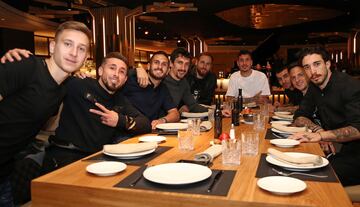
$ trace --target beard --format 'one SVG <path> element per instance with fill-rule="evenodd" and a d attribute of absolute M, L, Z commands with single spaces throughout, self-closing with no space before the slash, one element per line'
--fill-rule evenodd
<path fill-rule="evenodd" d="M 160 76 L 155 74 L 154 71 L 155 70 L 162 70 L 160 69 L 150 69 L 149 72 L 150 77 L 151 77 L 156 80 L 161 80 L 165 78 L 166 74 L 167 73 L 162 73 L 164 74 Z"/>
<path fill-rule="evenodd" d="M 205 69 L 197 69 L 197 73 L 202 77 L 205 77 L 208 73 L 209 72 Z"/>
<path fill-rule="evenodd" d="M 107 80 L 106 78 L 102 78 L 102 81 L 107 90 L 110 91 L 114 92 L 118 90 L 120 88 L 120 84 L 112 83 L 112 82 Z"/>

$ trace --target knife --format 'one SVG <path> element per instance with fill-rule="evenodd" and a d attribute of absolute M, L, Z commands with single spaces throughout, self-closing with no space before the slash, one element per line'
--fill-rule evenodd
<path fill-rule="evenodd" d="M 223 170 L 219 170 L 221 171 L 218 171 L 214 178 L 212 182 L 209 186 L 207 190 L 207 192 L 211 192 L 213 187 L 218 180 L 219 180 L 222 175 L 224 171 Z"/>
<path fill-rule="evenodd" d="M 143 177 L 143 173 L 148 167 L 149 166 L 144 166 L 142 170 L 141 171 L 140 175 L 128 185 L 131 187 L 134 187 L 141 179 Z"/>

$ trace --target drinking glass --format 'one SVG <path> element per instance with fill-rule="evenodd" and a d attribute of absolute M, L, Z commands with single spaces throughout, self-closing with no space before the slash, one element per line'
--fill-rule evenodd
<path fill-rule="evenodd" d="M 180 150 L 190 151 L 194 149 L 194 146 L 193 133 L 191 129 L 179 129 L 178 132 L 178 146 Z"/>
<path fill-rule="evenodd" d="M 222 163 L 226 165 L 240 165 L 241 161 L 241 140 L 233 139 L 229 139 L 227 140 L 223 140 L 222 143 Z"/>
<path fill-rule="evenodd" d="M 244 132 L 241 134 L 242 146 L 242 155 L 252 156 L 256 156 L 258 154 L 259 144 L 259 133 L 253 132 Z"/>

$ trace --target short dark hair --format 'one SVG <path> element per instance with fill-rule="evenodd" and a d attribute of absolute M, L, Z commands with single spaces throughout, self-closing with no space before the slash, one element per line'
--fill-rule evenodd
<path fill-rule="evenodd" d="M 275 69 L 275 74 L 278 74 L 285 70 L 288 70 L 288 66 L 281 65 L 283 66 L 277 67 Z"/>
<path fill-rule="evenodd" d="M 170 59 L 173 64 L 175 60 L 175 59 L 181 56 L 191 59 L 191 56 L 189 52 L 184 48 L 178 47 L 180 48 L 176 48 L 175 51 L 174 49 L 170 56 Z"/>
<path fill-rule="evenodd" d="M 213 58 L 212 54 L 211 54 L 208 52 L 204 52 L 200 53 L 197 57 L 199 60 L 201 56 L 207 56 L 211 58 L 211 60 L 212 62 L 214 58 Z"/>
<path fill-rule="evenodd" d="M 127 70 L 128 71 L 129 66 L 128 59 L 120 53 L 118 52 L 111 52 L 107 54 L 103 59 L 101 65 L 105 64 L 107 59 L 114 58 L 121 60 L 126 64 Z"/>
<path fill-rule="evenodd" d="M 313 54 L 317 54 L 321 56 L 325 63 L 326 62 L 330 60 L 330 56 L 326 49 L 322 46 L 316 46 L 314 47 L 307 47 L 302 49 L 299 54 L 299 64 L 302 65 L 302 61 L 305 56 Z"/>
<path fill-rule="evenodd" d="M 300 67 L 303 68 L 303 66 L 296 61 L 294 62 L 289 63 L 287 67 L 288 67 L 288 70 L 290 74 L 290 71 L 296 67 Z"/>
<path fill-rule="evenodd" d="M 91 37 L 92 35 L 90 29 L 83 23 L 76 21 L 67 21 L 61 24 L 60 24 L 56 30 L 55 35 L 55 40 L 57 40 L 57 38 L 64 30 L 68 29 L 75 30 L 79 31 L 83 33 L 88 37 L 90 43 L 91 41 Z"/>
<path fill-rule="evenodd" d="M 242 55 L 249 55 L 252 60 L 252 53 L 248 50 L 240 50 L 238 54 L 238 58 L 239 57 Z"/>
<path fill-rule="evenodd" d="M 154 57 L 154 56 L 159 55 L 164 55 L 168 60 L 168 54 L 166 52 L 162 51 L 156 51 L 152 56 L 149 61 L 149 63 L 151 63 Z"/>

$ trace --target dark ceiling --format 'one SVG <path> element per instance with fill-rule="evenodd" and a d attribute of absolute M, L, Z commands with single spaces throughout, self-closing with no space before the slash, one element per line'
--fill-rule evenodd
<path fill-rule="evenodd" d="M 108 6 L 122 6 L 132 9 L 140 6 L 152 11 L 137 17 L 137 28 L 136 38 L 141 39 L 159 40 L 161 41 L 178 39 L 182 37 L 190 37 L 197 36 L 206 40 L 209 45 L 256 45 L 271 35 L 281 44 L 333 43 L 347 42 L 347 34 L 352 30 L 360 30 L 359 0 L 256 0 L 178 0 L 168 1 L 160 0 L 156 1 L 148 0 L 78 0 L 66 1 L 44 0 L 3 0 L 7 3 L 23 11 L 58 22 L 64 21 L 72 18 L 85 21 L 90 18 L 84 8 L 90 8 Z M 57 15 L 49 15 L 52 11 L 63 11 L 63 13 L 53 12 Z M 67 11 L 70 6 L 73 12 Z M 77 15 L 74 11 L 79 11 Z"/>

